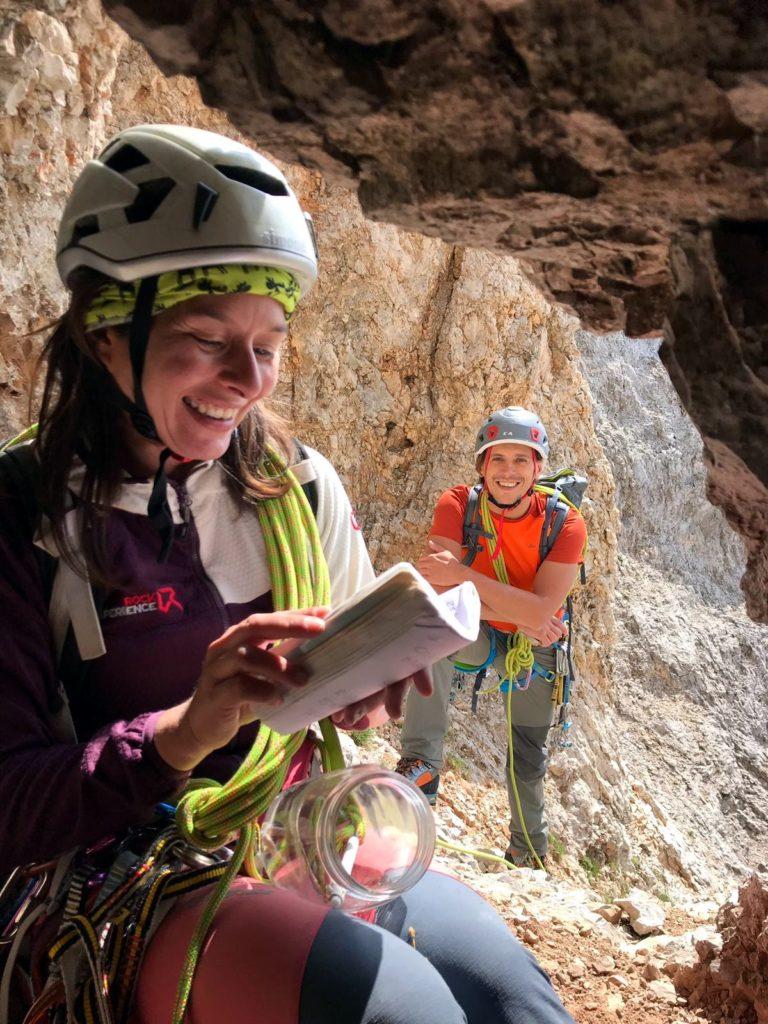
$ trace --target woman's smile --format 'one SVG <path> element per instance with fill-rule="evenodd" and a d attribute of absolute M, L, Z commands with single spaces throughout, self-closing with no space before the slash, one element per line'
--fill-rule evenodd
<path fill-rule="evenodd" d="M 182 401 L 192 414 L 203 420 L 231 429 L 233 428 L 235 419 L 238 413 L 238 407 L 222 407 L 215 404 L 194 399 L 190 397 L 184 397 Z"/>

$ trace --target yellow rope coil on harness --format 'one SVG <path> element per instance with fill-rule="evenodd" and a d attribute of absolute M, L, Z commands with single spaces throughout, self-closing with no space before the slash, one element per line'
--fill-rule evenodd
<path fill-rule="evenodd" d="M 521 675 L 533 667 L 534 658 L 530 639 L 518 630 L 508 644 L 505 660 L 505 673 L 510 685 Z M 479 507 L 483 529 L 490 537 L 491 550 L 497 549 L 497 531 L 490 510 L 487 494 L 484 489 L 480 496 Z M 498 550 L 496 557 L 492 561 L 493 569 L 498 581 L 505 585 L 510 586 L 508 574 L 501 550 Z M 502 683 L 479 692 L 482 694 L 496 692 Z"/>
<path fill-rule="evenodd" d="M 235 774 L 224 785 L 208 780 L 194 780 L 177 805 L 176 822 L 179 833 L 194 847 L 212 853 L 237 837 L 233 853 L 225 873 L 221 877 L 201 918 L 189 946 L 178 988 L 172 1024 L 182 1024 L 184 1018 L 198 959 L 211 923 L 232 882 L 242 866 L 253 877 L 259 878 L 255 860 L 255 849 L 259 839 L 258 819 L 281 790 L 291 759 L 306 738 L 306 730 L 290 736 L 283 736 L 262 725 L 251 750 Z M 284 495 L 259 502 L 257 512 L 266 547 L 275 611 L 326 605 L 330 603 L 330 580 L 314 515 L 302 488 L 274 451 L 268 450 L 263 458 L 267 475 L 286 478 L 289 486 Z M 321 723 L 323 765 L 326 770 L 344 765 L 338 738 L 332 723 L 327 720 Z"/>

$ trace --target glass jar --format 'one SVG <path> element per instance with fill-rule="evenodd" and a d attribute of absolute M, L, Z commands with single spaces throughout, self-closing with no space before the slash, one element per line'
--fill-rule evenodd
<path fill-rule="evenodd" d="M 429 867 L 435 848 L 434 816 L 425 797 L 417 787 L 398 774 L 374 765 L 360 765 L 320 775 L 298 784 L 279 794 L 269 807 L 261 828 L 261 848 L 255 859 L 264 876 L 273 883 L 292 890 L 307 899 L 355 911 L 376 907 L 393 899 L 414 885 Z"/>

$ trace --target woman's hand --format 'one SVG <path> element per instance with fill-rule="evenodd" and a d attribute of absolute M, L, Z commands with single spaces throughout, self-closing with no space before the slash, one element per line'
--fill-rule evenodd
<path fill-rule="evenodd" d="M 402 717 L 404 700 L 411 682 L 422 696 L 428 697 L 432 694 L 433 688 L 429 670 L 418 670 L 411 677 L 395 682 L 364 699 L 353 704 L 331 716 L 333 723 L 346 730 L 360 730 L 381 725 L 389 719 Z"/>
<path fill-rule="evenodd" d="M 519 627 L 521 632 L 527 636 L 539 646 L 546 647 L 550 646 L 564 637 L 567 633 L 567 625 L 559 618 L 553 615 L 550 619 L 535 630 L 527 627 Z"/>
<path fill-rule="evenodd" d="M 433 553 L 421 557 L 416 564 L 416 567 L 421 574 L 431 585 L 439 587 L 449 587 L 457 585 L 465 579 L 465 567 L 459 559 L 451 552 L 442 548 L 430 539 L 428 543 Z"/>
<path fill-rule="evenodd" d="M 231 627 L 208 648 L 195 692 L 189 700 L 162 713 L 156 726 L 155 745 L 162 758 L 174 768 L 184 771 L 195 767 L 206 755 L 228 743 L 242 726 L 261 717 L 264 711 L 281 705 L 285 691 L 305 685 L 308 677 L 304 669 L 289 662 L 278 653 L 267 648 L 279 640 L 293 638 L 301 641 L 324 631 L 327 608 L 311 608 L 302 611 L 256 614 Z"/>

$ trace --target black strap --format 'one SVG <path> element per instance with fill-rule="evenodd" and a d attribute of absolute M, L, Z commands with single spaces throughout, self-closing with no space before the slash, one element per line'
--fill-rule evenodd
<path fill-rule="evenodd" d="M 475 677 L 471 700 L 471 710 L 473 714 L 477 715 L 478 700 L 479 694 L 487 674 L 487 668 L 484 668 L 479 671 Z"/>
<path fill-rule="evenodd" d="M 4 490 L 7 495 L 20 501 L 24 511 L 24 533 L 31 545 L 41 520 L 40 497 L 40 466 L 32 444 L 23 444 L 0 453 L 0 481 Z M 39 547 L 33 546 L 33 553 L 40 569 L 46 603 L 50 600 L 58 560 Z"/>
<path fill-rule="evenodd" d="M 143 279 L 140 284 L 130 325 L 129 346 L 133 377 L 134 400 L 131 404 L 130 413 L 133 424 L 141 434 L 151 440 L 159 440 L 153 421 L 147 408 L 142 389 L 142 378 L 152 318 L 153 305 L 157 290 L 158 276 L 152 276 Z"/>
<path fill-rule="evenodd" d="M 479 512 L 479 500 L 482 489 L 482 484 L 477 484 L 469 492 L 464 516 L 462 532 L 462 546 L 467 548 L 467 552 L 462 560 L 462 564 L 470 566 L 481 549 L 480 544 L 480 538 L 491 539 L 491 535 L 483 530 Z"/>
<path fill-rule="evenodd" d="M 312 479 L 300 484 L 303 490 L 310 506 L 314 517 L 317 517 L 319 502 L 319 493 L 316 479 Z M 298 439 L 294 439 L 294 442 L 299 462 L 306 461 L 311 461 L 308 450 Z"/>
<path fill-rule="evenodd" d="M 32 547 L 33 553 L 39 567 L 46 607 L 50 604 L 58 563 L 58 559 L 32 543 L 41 519 L 39 488 L 40 478 L 40 466 L 32 444 L 24 444 L 0 453 L 0 481 L 5 493 L 18 499 L 22 504 L 25 512 L 24 535 Z M 73 630 L 70 626 L 66 637 L 57 671 L 58 675 L 55 686 L 47 695 L 49 709 L 55 717 L 67 703 L 67 696 L 75 692 L 78 684 L 83 681 L 90 663 L 83 662 L 80 658 Z M 94 599 L 98 611 L 104 602 L 105 592 L 100 588 L 93 587 Z"/>
<path fill-rule="evenodd" d="M 539 550 L 539 556 L 540 564 L 544 561 L 551 551 L 567 518 L 569 506 L 560 500 L 560 492 L 557 488 L 554 493 L 547 497 L 544 520 L 540 537 Z"/>
<path fill-rule="evenodd" d="M 162 564 L 167 560 L 174 537 L 175 527 L 173 516 L 167 497 L 168 483 L 165 468 L 165 463 L 173 454 L 169 448 L 164 448 L 160 456 L 159 466 L 153 480 L 153 484 L 147 508 L 149 522 L 160 538 L 161 545 L 158 562 Z"/>

